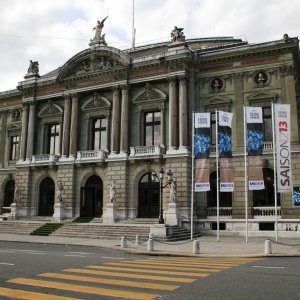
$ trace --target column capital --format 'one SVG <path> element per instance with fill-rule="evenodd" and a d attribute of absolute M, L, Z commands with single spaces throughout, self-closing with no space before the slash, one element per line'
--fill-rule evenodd
<path fill-rule="evenodd" d="M 167 79 L 170 84 L 172 84 L 176 83 L 177 77 L 176 75 L 171 75 L 167 76 Z"/>
<path fill-rule="evenodd" d="M 114 93 L 115 92 L 120 90 L 120 86 L 119 85 L 115 85 L 111 87 L 111 89 Z"/>
<path fill-rule="evenodd" d="M 130 87 L 129 85 L 124 85 L 126 84 L 119 86 L 121 89 L 123 93 L 123 91 L 127 91 L 131 88 Z"/>
<path fill-rule="evenodd" d="M 293 65 L 288 65 L 290 66 L 285 66 L 279 67 L 280 78 L 281 77 L 286 77 L 291 76 L 295 77 L 296 75 L 295 69 Z"/>
<path fill-rule="evenodd" d="M 77 93 L 71 93 L 69 94 L 72 100 L 78 100 L 79 96 L 79 94 Z"/>

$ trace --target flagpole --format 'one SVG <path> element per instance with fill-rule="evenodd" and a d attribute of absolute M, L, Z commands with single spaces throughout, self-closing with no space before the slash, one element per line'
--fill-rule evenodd
<path fill-rule="evenodd" d="M 247 136 L 246 125 L 246 108 L 247 107 L 243 106 L 244 120 L 244 162 L 245 172 L 244 170 L 245 176 L 245 183 L 244 181 L 245 189 L 245 233 L 246 243 L 248 243 L 248 185 L 247 160 L 247 139 L 246 134 Z"/>
<path fill-rule="evenodd" d="M 194 161 L 195 157 L 194 152 L 194 147 L 195 129 L 195 115 L 193 111 L 192 114 L 192 122 L 193 126 L 192 135 L 192 176 L 191 193 L 191 240 L 193 240 L 194 222 L 194 184 Z"/>
<path fill-rule="evenodd" d="M 274 104 L 273 102 L 271 106 L 272 112 L 272 125 L 273 143 L 273 155 L 274 173 L 274 199 L 275 205 L 274 203 L 275 213 L 275 228 L 276 242 L 278 242 L 278 224 L 277 207 L 277 180 L 276 167 L 277 169 L 276 160 L 276 153 L 275 149 L 276 145 L 275 138 L 276 140 L 275 130 L 275 126 L 274 121 L 275 123 L 274 112 Z"/>
<path fill-rule="evenodd" d="M 218 158 L 219 154 L 218 147 L 218 125 L 219 119 L 218 112 L 219 111 L 215 110 L 216 120 L 216 168 L 217 182 L 216 180 L 217 188 L 217 242 L 221 241 L 220 240 L 219 219 L 219 162 Z"/>

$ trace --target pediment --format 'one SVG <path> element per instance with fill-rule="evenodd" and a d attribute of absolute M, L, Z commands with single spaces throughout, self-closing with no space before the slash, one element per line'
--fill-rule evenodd
<path fill-rule="evenodd" d="M 83 99 L 84 103 L 81 108 L 84 111 L 92 110 L 97 109 L 110 108 L 111 106 L 111 104 L 109 100 L 102 96 L 97 93 L 94 93 L 94 94 Z"/>
<path fill-rule="evenodd" d="M 268 102 L 276 102 L 278 98 L 278 94 L 267 91 L 259 91 L 257 92 L 252 93 L 245 99 L 247 99 L 249 103 L 265 101 Z"/>
<path fill-rule="evenodd" d="M 14 131 L 14 130 L 18 131 L 21 130 L 21 124 L 8 124 L 7 126 L 7 130 L 10 131 Z"/>
<path fill-rule="evenodd" d="M 55 116 L 59 116 L 63 114 L 63 109 L 58 105 L 51 102 L 46 103 L 48 104 L 42 106 L 39 111 L 38 114 L 38 115 L 40 118 L 47 117 Z"/>
<path fill-rule="evenodd" d="M 136 95 L 133 99 L 133 103 L 147 102 L 154 101 L 165 101 L 167 97 L 167 95 L 162 91 L 158 89 L 153 87 L 148 83 L 147 83 L 144 89 Z"/>
<path fill-rule="evenodd" d="M 107 47 L 103 46 L 95 49 L 87 49 L 79 53 L 66 62 L 60 70 L 58 76 L 58 80 L 61 80 L 65 78 L 70 78 L 84 76 L 91 74 L 119 70 L 128 67 L 130 61 L 130 57 L 124 52 L 112 47 Z"/>
<path fill-rule="evenodd" d="M 200 99 L 200 103 L 205 106 L 216 105 L 218 104 L 223 105 L 227 105 L 231 103 L 233 101 L 230 98 L 217 95 L 215 96 L 203 98 Z"/>

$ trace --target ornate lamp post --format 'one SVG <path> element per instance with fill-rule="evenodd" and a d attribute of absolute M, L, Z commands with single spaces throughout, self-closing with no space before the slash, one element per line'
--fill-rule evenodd
<path fill-rule="evenodd" d="M 163 183 L 164 175 L 165 171 L 161 168 L 158 174 L 160 175 L 158 176 L 156 172 L 152 171 L 154 172 L 151 173 L 152 181 L 155 181 L 155 178 L 159 179 L 160 197 L 159 217 L 159 224 L 164 224 L 163 211 L 163 189 L 170 185 L 171 184 L 173 179 L 172 178 L 173 174 L 171 170 L 168 171 L 167 176 L 168 181 L 164 186 Z"/>

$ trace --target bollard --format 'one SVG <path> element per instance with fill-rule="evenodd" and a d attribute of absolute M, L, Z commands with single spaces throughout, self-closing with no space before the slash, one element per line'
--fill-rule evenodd
<path fill-rule="evenodd" d="M 140 245 L 141 243 L 141 239 L 140 235 L 136 235 L 136 245 Z"/>
<path fill-rule="evenodd" d="M 126 236 L 122 236 L 121 239 L 121 248 L 126 248 L 127 246 L 126 240 Z"/>
<path fill-rule="evenodd" d="M 193 254 L 200 254 L 200 241 L 198 240 L 194 240 L 193 243 Z"/>
<path fill-rule="evenodd" d="M 150 251 L 154 251 L 154 240 L 150 238 L 148 240 L 147 247 L 147 251 L 152 252 Z"/>
<path fill-rule="evenodd" d="M 272 250 L 271 241 L 270 240 L 266 240 L 265 243 L 265 254 L 272 254 Z"/>

